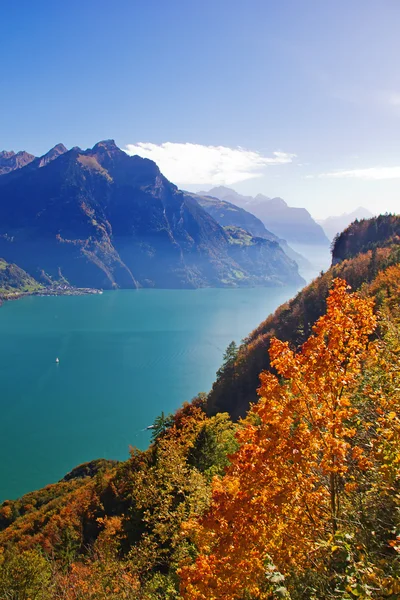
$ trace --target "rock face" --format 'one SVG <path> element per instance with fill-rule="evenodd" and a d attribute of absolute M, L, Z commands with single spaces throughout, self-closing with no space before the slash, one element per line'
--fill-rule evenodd
<path fill-rule="evenodd" d="M 16 153 L 12 151 L 4 151 L 0 152 L 0 175 L 4 175 L 11 172 L 22 168 L 30 164 L 35 168 L 46 166 L 50 162 L 66 152 L 67 152 L 67 148 L 62 144 L 58 144 L 42 157 L 37 157 L 24 151 Z"/>
<path fill-rule="evenodd" d="M 285 239 L 289 244 L 322 245 L 329 246 L 329 241 L 320 225 L 314 221 L 309 212 L 305 208 L 289 207 L 282 198 L 272 198 L 259 194 L 255 197 L 247 196 L 243 196 L 231 189 L 221 186 L 209 190 L 206 194 L 235 204 L 243 208 L 252 213 L 260 219 L 268 230 L 271 231 L 279 237 Z"/>
<path fill-rule="evenodd" d="M 225 231 L 198 203 L 194 197 L 181 191 L 163 176 L 154 162 L 135 156 L 129 156 L 118 148 L 113 140 L 105 140 L 85 152 L 76 147 L 68 151 L 60 144 L 43 157 L 31 160 L 24 168 L 14 170 L 0 177 L 0 255 L 10 262 L 14 262 L 34 276 L 64 277 L 73 285 L 80 287 L 122 288 L 147 287 L 182 287 L 302 284 L 296 266 L 277 245 L 267 246 L 256 239 L 247 239 L 239 244 L 233 231 Z"/>
<path fill-rule="evenodd" d="M 53 160 L 54 160 L 66 152 L 67 152 L 67 149 L 62 143 L 58 144 L 43 156 L 38 159 L 39 160 L 38 167 L 42 167 L 46 165 Z"/>
<path fill-rule="evenodd" d="M 12 151 L 0 151 L 0 175 L 3 175 L 15 170 L 19 169 L 25 166 L 34 160 L 35 156 L 23 151 L 16 153 Z"/>

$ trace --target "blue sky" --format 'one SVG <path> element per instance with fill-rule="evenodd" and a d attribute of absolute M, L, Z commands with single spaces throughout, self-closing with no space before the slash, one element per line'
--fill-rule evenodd
<path fill-rule="evenodd" d="M 349 211 L 361 204 L 374 212 L 400 211 L 400 67 L 400 2 L 396 0 L 280 0 L 121 0 L 111 3 L 107 0 L 70 0 L 66 2 L 21 0 L 0 5 L 0 37 L 3 49 L 0 76 L 0 149 L 25 149 L 39 156 L 59 142 L 72 146 L 90 147 L 99 139 L 114 138 L 119 146 L 156 158 L 166 175 L 186 189 L 204 189 L 216 183 L 226 183 L 245 194 L 282 195 L 291 205 L 306 206 L 316 218 Z"/>

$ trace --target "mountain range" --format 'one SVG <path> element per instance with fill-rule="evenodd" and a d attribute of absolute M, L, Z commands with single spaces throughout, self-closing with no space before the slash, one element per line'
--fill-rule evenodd
<path fill-rule="evenodd" d="M 193 195 L 181 191 L 164 177 L 154 162 L 137 156 L 129 156 L 115 145 L 114 140 L 106 140 L 85 151 L 75 146 L 69 151 L 60 143 L 42 157 L 35 157 L 25 152 L 2 152 L 0 156 L 0 256 L 9 263 L 14 263 L 40 281 L 63 279 L 75 286 L 109 288 L 235 286 L 258 285 L 298 285 L 302 283 L 296 263 L 285 254 L 277 240 L 253 235 L 244 229 L 232 226 L 222 227 L 197 201 Z"/>
<path fill-rule="evenodd" d="M 271 231 L 280 238 L 286 240 L 288 244 L 311 245 L 329 246 L 329 241 L 322 228 L 312 217 L 305 208 L 291 207 L 280 197 L 270 198 L 259 193 L 256 197 L 239 195 L 235 190 L 222 186 L 211 188 L 208 192 L 199 192 L 200 195 L 212 196 L 231 203 L 243 208 L 259 218 L 267 229 Z"/>
<path fill-rule="evenodd" d="M 31 162 L 36 158 L 35 156 L 23 151 L 16 153 L 13 151 L 0 151 L 0 175 L 3 175 L 15 170 L 22 168 Z"/>
<path fill-rule="evenodd" d="M 194 194 L 197 201 L 219 224 L 225 227 L 230 226 L 239 227 L 248 231 L 251 235 L 263 238 L 278 243 L 284 251 L 286 255 L 298 264 L 300 272 L 308 273 L 313 267 L 306 258 L 289 246 L 287 242 L 267 229 L 260 219 L 250 212 L 228 201 L 207 195 Z"/>
<path fill-rule="evenodd" d="M 66 152 L 67 152 L 67 148 L 62 144 L 58 144 L 44 155 L 40 157 L 37 157 L 24 151 L 16 153 L 12 151 L 4 151 L 0 152 L 0 176 L 22 168 L 30 164 L 30 165 L 38 168 L 45 166 L 50 162 Z"/>

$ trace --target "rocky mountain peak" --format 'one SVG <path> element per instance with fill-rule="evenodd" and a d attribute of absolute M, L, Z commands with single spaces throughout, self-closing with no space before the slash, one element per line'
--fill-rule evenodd
<path fill-rule="evenodd" d="M 95 144 L 95 145 L 92 150 L 93 152 L 100 151 L 105 151 L 109 153 L 122 152 L 122 150 L 116 145 L 115 140 L 111 139 L 107 139 L 109 140 L 103 140 Z"/>
<path fill-rule="evenodd" d="M 215 197 L 221 200 L 227 201 L 239 206 L 244 207 L 252 198 L 249 196 L 244 196 L 238 193 L 234 190 L 230 188 L 223 186 L 218 186 L 211 189 L 207 192 L 199 192 L 200 195 L 208 195 L 212 197 Z"/>
<path fill-rule="evenodd" d="M 2 150 L 4 151 L 0 151 L 0 159 L 7 159 L 13 157 L 11 156 L 15 156 L 15 152 L 14 151 L 10 151 Z"/>
<path fill-rule="evenodd" d="M 229 190 L 229 196 L 226 188 L 220 187 L 209 190 L 208 194 L 215 197 L 232 203 L 243 208 L 259 218 L 267 229 L 286 241 L 291 244 L 305 244 L 307 245 L 318 244 L 328 247 L 329 241 L 322 229 L 312 218 L 310 214 L 305 208 L 291 207 L 280 197 L 271 198 L 261 194 L 254 197 L 241 195 L 233 190 Z"/>
<path fill-rule="evenodd" d="M 38 167 L 42 167 L 46 165 L 53 160 L 57 158 L 61 155 L 68 151 L 66 147 L 61 143 L 59 143 L 50 150 L 44 155 L 40 158 Z"/>
<path fill-rule="evenodd" d="M 2 151 L 0 154 L 0 175 L 6 174 L 10 172 L 21 168 L 32 162 L 36 157 L 24 151 L 16 153 L 12 151 Z"/>
<path fill-rule="evenodd" d="M 258 202 L 266 202 L 270 208 L 287 208 L 288 206 L 286 202 L 282 198 L 278 197 L 271 198 L 266 196 L 262 194 L 258 194 L 254 199 Z"/>
<path fill-rule="evenodd" d="M 54 147 L 50 152 L 61 154 L 66 152 L 68 151 L 64 144 L 60 143 L 54 146 Z"/>
<path fill-rule="evenodd" d="M 263 194 L 259 193 L 254 198 L 254 200 L 256 200 L 260 202 L 267 202 L 271 201 L 271 197 L 269 197 Z"/>

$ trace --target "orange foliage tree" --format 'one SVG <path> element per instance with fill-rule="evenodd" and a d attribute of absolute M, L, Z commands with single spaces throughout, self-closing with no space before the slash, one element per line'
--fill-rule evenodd
<path fill-rule="evenodd" d="M 55 572 L 52 600 L 104 600 L 127 600 L 138 597 L 140 583 L 133 571 L 132 566 L 128 561 L 120 560 L 118 555 L 119 549 L 119 543 L 123 526 L 121 517 L 112 517 L 98 519 L 103 528 L 94 545 L 92 555 L 84 560 L 73 562 L 67 570 L 59 569 Z"/>
<path fill-rule="evenodd" d="M 261 373 L 260 400 L 252 409 L 236 436 L 241 447 L 231 457 L 231 464 L 223 478 L 214 478 L 211 508 L 202 520 L 187 523 L 186 528 L 196 541 L 200 553 L 194 563 L 184 565 L 180 570 L 182 596 L 186 599 L 204 599 L 269 598 L 271 589 L 267 573 L 276 568 L 283 573 L 312 566 L 321 540 L 333 539 L 341 525 L 341 497 L 356 485 L 352 479 L 354 468 L 362 470 L 368 468 L 368 460 L 363 451 L 354 441 L 357 408 L 352 404 L 352 394 L 358 382 L 363 362 L 370 351 L 368 340 L 376 325 L 372 300 L 349 292 L 345 281 L 336 278 L 327 301 L 327 312 L 314 324 L 313 333 L 297 353 L 291 350 L 288 344 L 273 338 L 270 348 L 271 365 L 278 373 L 265 372 Z"/>

